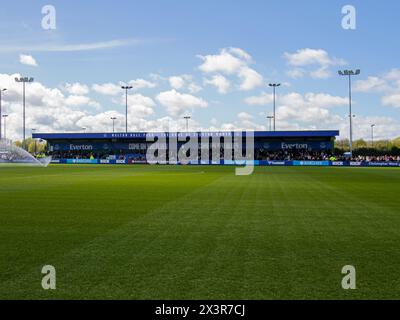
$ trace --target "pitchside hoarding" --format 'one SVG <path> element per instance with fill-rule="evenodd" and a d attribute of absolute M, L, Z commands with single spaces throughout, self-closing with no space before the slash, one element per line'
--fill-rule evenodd
<path fill-rule="evenodd" d="M 244 160 L 234 161 L 236 160 L 227 161 L 222 160 L 218 163 L 215 161 L 205 161 L 190 161 L 188 165 L 218 165 L 241 166 L 245 165 L 264 166 L 314 166 L 325 167 L 329 166 L 338 167 L 400 167 L 400 162 L 388 162 L 344 161 L 289 161 L 288 160 L 282 161 L 272 160 L 274 161 L 262 160 Z M 56 160 L 52 160 L 52 163 L 57 164 L 118 164 L 122 165 L 131 164 L 147 164 L 145 160 L 125 159 L 118 160 L 112 159 L 96 159 L 92 160 L 88 159 L 58 159 Z M 172 163 L 179 165 L 182 163 Z"/>

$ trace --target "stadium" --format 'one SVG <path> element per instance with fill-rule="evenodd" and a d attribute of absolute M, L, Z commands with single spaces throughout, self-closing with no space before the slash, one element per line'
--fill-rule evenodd
<path fill-rule="evenodd" d="M 169 155 L 169 138 L 179 139 L 176 146 L 178 150 L 184 146 L 187 138 L 196 137 L 199 144 L 197 159 L 191 160 L 189 164 L 212 165 L 234 165 L 232 138 L 239 135 L 245 136 L 245 132 L 194 132 L 190 133 L 182 132 L 178 133 L 136 132 L 126 133 L 41 133 L 33 134 L 33 138 L 47 141 L 46 152 L 53 157 L 52 163 L 77 164 L 147 164 L 146 156 L 148 148 L 152 143 L 145 140 L 147 139 L 155 140 L 159 137 L 164 137 L 166 141 L 166 154 Z M 334 154 L 335 138 L 340 135 L 338 130 L 327 130 L 325 131 L 267 131 L 254 133 L 254 158 L 252 163 L 257 166 L 350 166 L 399 167 L 400 162 L 398 157 L 380 160 L 370 159 L 353 159 L 349 156 Z M 224 158 L 224 141 L 231 142 L 230 159 Z M 220 152 L 220 159 L 212 159 L 213 152 L 217 147 Z M 207 151 L 207 159 L 203 159 L 201 154 L 205 147 Z M 168 158 L 164 164 L 180 164 L 176 160 L 168 162 Z M 242 145 L 242 154 L 246 154 L 245 141 Z"/>
<path fill-rule="evenodd" d="M 349 30 L 340 25 L 342 4 L 336 0 L 318 4 L 254 1 L 250 6 L 227 1 L 183 2 L 175 6 L 156 0 L 134 3 L 125 0 L 123 11 L 106 2 L 72 4 L 60 1 L 62 33 L 54 29 L 36 30 L 29 14 L 37 9 L 30 1 L 25 12 L 12 2 L 5 4 L 5 24 L 13 25 L 14 40 L 1 45 L 0 105 L 0 300 L 132 300 L 139 309 L 145 300 L 155 301 L 145 319 L 160 319 L 153 311 L 155 304 L 185 306 L 185 301 L 236 301 L 239 305 L 254 300 L 399 300 L 400 285 L 400 115 L 400 68 L 396 68 L 395 50 L 387 52 L 381 35 L 366 24 L 367 31 Z M 377 9 L 370 3 L 360 10 L 372 16 Z M 52 11 L 52 6 L 46 6 L 36 13 Z M 384 30 L 394 38 L 394 27 Z M 391 12 L 399 12 L 393 2 Z"/>
<path fill-rule="evenodd" d="M 169 153 L 169 141 L 173 138 L 184 140 L 177 143 L 178 150 L 186 143 L 185 138 L 196 137 L 199 142 L 199 150 L 203 149 L 201 143 L 209 144 L 208 153 L 210 157 L 204 161 L 194 161 L 190 164 L 224 164 L 224 159 L 216 163 L 211 160 L 212 150 L 220 147 L 222 156 L 224 152 L 224 143 L 228 138 L 232 149 L 232 137 L 239 135 L 244 135 L 244 132 L 226 132 L 162 133 L 151 132 L 143 133 L 102 133 L 80 134 L 44 134 L 38 133 L 33 135 L 34 139 L 47 140 L 47 152 L 53 156 L 54 162 L 69 163 L 74 159 L 74 163 L 131 164 L 146 163 L 146 155 L 148 147 L 153 142 L 146 142 L 146 138 L 166 137 L 167 149 L 165 153 Z M 274 132 L 254 132 L 254 159 L 257 164 L 266 164 L 265 160 L 271 160 L 275 157 L 279 160 L 289 159 L 298 160 L 328 160 L 333 151 L 335 137 L 339 135 L 339 131 L 310 131 Z M 243 152 L 245 152 L 245 143 L 243 143 Z M 232 158 L 227 160 L 235 160 Z"/>

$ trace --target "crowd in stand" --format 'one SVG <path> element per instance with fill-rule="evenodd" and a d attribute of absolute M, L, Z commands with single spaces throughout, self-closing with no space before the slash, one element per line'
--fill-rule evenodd
<path fill-rule="evenodd" d="M 377 162 L 400 162 L 400 156 L 397 156 L 386 155 L 382 156 L 356 156 L 351 160 L 358 161 Z"/>
<path fill-rule="evenodd" d="M 346 160 L 359 161 L 382 162 L 400 162 L 400 156 L 385 155 L 383 156 L 354 156 L 350 159 L 343 155 L 335 155 L 330 152 L 320 152 L 303 150 L 277 151 L 257 150 L 255 154 L 255 160 L 280 161 L 288 161 L 295 160 L 310 161 L 333 160 L 342 161 Z M 98 152 L 64 151 L 56 152 L 51 153 L 53 159 L 110 159 L 121 160 L 130 159 L 140 161 L 145 161 L 146 157 L 144 153 L 132 154 L 125 154 L 121 153 L 111 156 L 110 153 Z M 224 158 L 223 152 L 221 152 L 221 159 Z"/>
<path fill-rule="evenodd" d="M 294 150 L 296 151 L 279 151 L 275 152 L 265 151 L 256 153 L 256 160 L 267 160 L 271 161 L 276 160 L 284 160 L 291 161 L 289 160 L 317 161 L 326 160 L 343 161 L 348 160 L 362 162 L 362 161 L 373 162 L 400 162 L 400 156 L 385 155 L 381 156 L 365 156 L 355 155 L 351 158 L 343 154 L 341 155 L 333 154 L 329 152 L 317 152 Z"/>
<path fill-rule="evenodd" d="M 323 151 L 319 152 L 314 152 L 305 150 L 275 151 L 259 150 L 256 152 L 255 159 L 258 160 L 279 161 L 286 160 L 284 161 L 297 160 L 309 160 L 313 161 L 320 160 L 328 160 L 332 158 L 332 153 Z"/>
<path fill-rule="evenodd" d="M 11 161 L 11 162 L 15 159 L 15 155 L 11 153 L 5 152 L 4 153 L 0 153 L 0 162 L 7 162 Z"/>

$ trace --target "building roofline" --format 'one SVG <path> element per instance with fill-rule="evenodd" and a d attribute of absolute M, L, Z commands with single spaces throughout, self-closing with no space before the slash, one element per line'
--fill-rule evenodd
<path fill-rule="evenodd" d="M 81 140 L 88 139 L 125 139 L 146 138 L 146 135 L 155 136 L 177 136 L 176 132 L 172 133 L 158 132 L 116 132 L 114 133 L 35 133 L 31 136 L 36 139 L 50 140 L 69 139 L 77 139 Z M 334 137 L 339 136 L 339 130 L 304 130 L 300 131 L 254 131 L 254 136 L 257 137 L 321 137 Z M 245 131 L 212 131 L 214 132 L 205 131 L 203 132 L 182 132 L 178 133 L 178 136 L 183 136 L 187 135 L 192 136 L 196 135 L 200 137 L 203 136 L 235 136 L 244 135 Z"/>

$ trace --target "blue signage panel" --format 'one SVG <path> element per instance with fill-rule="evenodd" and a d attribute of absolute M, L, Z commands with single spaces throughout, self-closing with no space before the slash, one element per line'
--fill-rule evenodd
<path fill-rule="evenodd" d="M 367 165 L 369 166 L 378 167 L 400 167 L 400 162 L 369 162 Z"/>
<path fill-rule="evenodd" d="M 302 151 L 302 150 L 307 151 L 311 151 L 332 150 L 333 146 L 333 142 L 329 141 L 307 141 L 293 141 L 287 142 L 289 141 L 273 142 L 255 142 L 255 149 L 263 149 L 268 151 L 273 150 L 271 151 L 276 151 L 280 150 L 285 151 L 297 150 Z"/>
<path fill-rule="evenodd" d="M 296 161 L 292 161 L 292 165 L 295 166 L 328 166 L 330 165 L 330 161 L 300 161 L 294 160 Z"/>
<path fill-rule="evenodd" d="M 95 159 L 94 160 L 88 159 L 67 159 L 66 162 L 68 164 L 98 164 L 99 162 L 99 160 Z"/>

